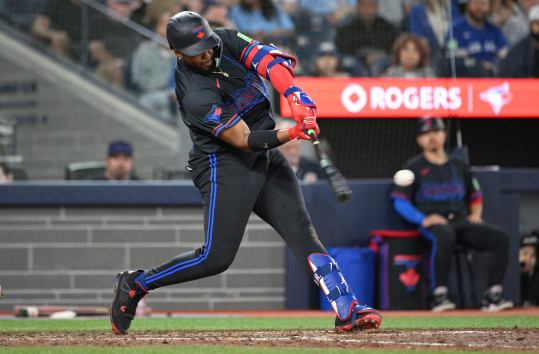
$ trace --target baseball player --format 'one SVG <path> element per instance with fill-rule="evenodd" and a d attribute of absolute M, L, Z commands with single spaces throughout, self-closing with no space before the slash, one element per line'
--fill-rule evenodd
<path fill-rule="evenodd" d="M 419 226 L 423 236 L 432 243 L 430 258 L 432 300 L 431 309 L 436 312 L 455 309 L 455 304 L 448 298 L 448 276 L 450 268 L 452 251 L 456 243 L 473 249 L 490 251 L 488 282 L 488 288 L 483 297 L 482 308 L 488 311 L 497 311 L 513 307 L 513 303 L 502 296 L 502 284 L 508 260 L 509 236 L 502 230 L 496 226 L 485 224 L 482 219 L 482 194 L 478 182 L 472 175 L 468 165 L 461 159 L 448 155 L 445 151 L 446 131 L 441 118 L 424 117 L 418 121 L 417 142 L 424 152 L 405 163 L 404 169 L 412 172 L 415 178 L 401 182 L 395 179 L 397 184 L 392 194 L 395 210 L 406 220 Z"/>
<path fill-rule="evenodd" d="M 292 249 L 304 271 L 319 285 L 331 303 L 336 313 L 336 330 L 349 331 L 378 328 L 382 319 L 378 311 L 360 304 L 348 286 L 338 266 L 320 242 L 306 210 L 300 188 L 293 171 L 276 147 L 295 139 L 311 140 L 307 132 L 318 135 L 319 131 L 315 115 L 316 106 L 307 94 L 294 84 L 294 68 L 296 59 L 272 46 L 265 45 L 234 30 L 223 28 L 212 30 L 205 19 L 195 12 L 183 11 L 172 17 L 167 25 L 167 40 L 178 59 L 175 72 L 176 94 L 182 118 L 189 130 L 193 144 L 187 168 L 195 185 L 200 191 L 204 207 L 205 238 L 203 246 L 191 252 L 184 253 L 156 267 L 147 270 L 127 271 L 118 274 L 114 286 L 115 294 L 110 313 L 112 328 L 116 334 L 126 334 L 133 319 L 138 302 L 148 292 L 164 286 L 181 283 L 222 273 L 231 265 L 238 250 L 250 213 L 254 212 L 273 227 Z M 268 79 L 276 90 L 287 98 L 296 124 L 288 129 L 275 130 L 265 85 L 262 78 Z"/>

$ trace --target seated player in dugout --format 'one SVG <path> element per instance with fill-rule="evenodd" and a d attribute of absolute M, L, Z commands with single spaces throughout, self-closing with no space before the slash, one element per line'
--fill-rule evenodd
<path fill-rule="evenodd" d="M 113 331 L 118 334 L 126 334 L 134 316 L 138 302 L 149 292 L 161 287 L 199 279 L 224 272 L 232 263 L 240 245 L 251 212 L 255 213 L 275 229 L 291 248 L 304 272 L 318 284 L 329 300 L 336 314 L 335 327 L 339 332 L 378 328 L 383 320 L 378 311 L 360 303 L 349 287 L 334 259 L 330 257 L 319 239 L 305 207 L 300 187 L 292 169 L 276 147 L 296 139 L 311 140 L 310 134 L 319 134 L 315 113 L 316 105 L 305 92 L 295 85 L 294 70 L 296 59 L 272 46 L 265 45 L 234 30 L 223 28 L 212 30 L 206 20 L 195 12 L 185 11 L 172 16 L 167 26 L 167 37 L 170 47 L 178 58 L 175 71 L 176 95 L 183 120 L 190 131 L 193 146 L 187 168 L 195 185 L 200 191 L 204 208 L 205 237 L 203 247 L 180 255 L 154 268 L 118 273 L 114 287 L 115 295 L 111 306 L 110 317 Z M 268 79 L 276 90 L 287 98 L 296 124 L 288 129 L 275 130 L 268 94 L 263 78 Z"/>
<path fill-rule="evenodd" d="M 487 289 L 484 294 L 481 308 L 486 311 L 496 311 L 512 308 L 514 304 L 503 297 L 502 286 L 508 260 L 509 242 L 509 235 L 497 226 L 486 224 L 482 218 L 483 203 L 482 194 L 478 182 L 473 176 L 468 165 L 460 158 L 449 155 L 445 150 L 446 134 L 443 120 L 439 118 L 425 117 L 418 120 L 417 143 L 422 148 L 422 153 L 408 161 L 403 168 L 394 177 L 395 185 L 392 195 L 394 207 L 398 214 L 408 221 L 418 226 L 423 237 L 431 243 L 430 259 L 431 309 L 437 312 L 455 309 L 455 305 L 448 297 L 448 277 L 450 270 L 453 250 L 456 244 L 471 249 L 489 252 Z"/>

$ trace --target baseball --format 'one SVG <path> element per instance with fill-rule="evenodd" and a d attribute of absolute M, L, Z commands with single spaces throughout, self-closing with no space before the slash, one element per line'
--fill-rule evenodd
<path fill-rule="evenodd" d="M 405 187 L 410 186 L 414 181 L 415 177 L 414 173 L 410 170 L 405 169 L 407 170 L 400 170 L 396 172 L 393 178 L 394 183 L 398 186 Z"/>

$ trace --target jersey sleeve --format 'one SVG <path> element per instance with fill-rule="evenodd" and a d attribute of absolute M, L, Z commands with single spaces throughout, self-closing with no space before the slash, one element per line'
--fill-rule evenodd
<path fill-rule="evenodd" d="M 200 90 L 188 93 L 182 100 L 181 105 L 184 112 L 184 119 L 187 125 L 216 137 L 225 130 L 235 125 L 241 120 L 241 116 L 235 113 L 232 108 L 225 104 L 221 96 L 216 92 L 208 90 Z"/>
<path fill-rule="evenodd" d="M 482 204 L 483 198 L 482 192 L 478 180 L 474 177 L 467 164 L 464 164 L 463 169 L 464 167 L 464 174 L 466 189 L 466 197 L 470 205 L 475 204 Z"/>
<path fill-rule="evenodd" d="M 242 33 L 235 30 L 223 28 L 215 29 L 215 32 L 222 39 L 223 43 L 232 53 L 234 59 L 243 65 L 247 69 L 257 73 L 267 79 L 271 81 L 270 74 L 273 68 L 279 67 L 286 68 L 293 78 L 294 74 L 294 68 L 297 61 L 295 57 L 281 51 L 277 47 L 270 45 L 265 45 L 249 37 Z"/>

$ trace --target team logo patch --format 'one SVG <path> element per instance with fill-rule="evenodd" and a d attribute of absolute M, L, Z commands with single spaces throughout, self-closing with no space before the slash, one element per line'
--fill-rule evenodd
<path fill-rule="evenodd" d="M 201 39 L 205 37 L 205 34 L 203 30 L 204 29 L 203 26 L 200 26 L 196 28 L 192 31 L 193 35 L 194 33 L 198 39 Z"/>
<path fill-rule="evenodd" d="M 222 111 L 222 108 L 215 105 L 212 105 L 212 109 L 210 111 L 203 120 L 207 123 L 211 123 L 216 124 L 220 123 Z"/>

